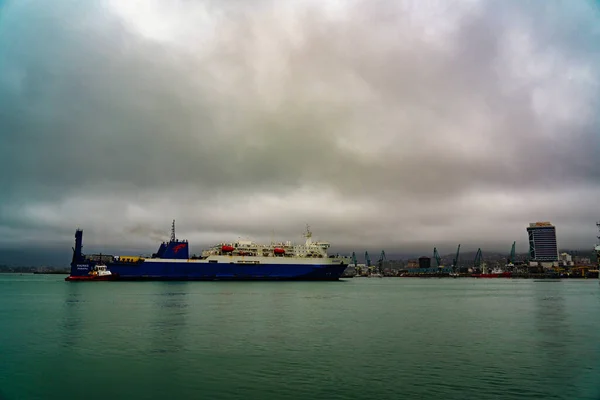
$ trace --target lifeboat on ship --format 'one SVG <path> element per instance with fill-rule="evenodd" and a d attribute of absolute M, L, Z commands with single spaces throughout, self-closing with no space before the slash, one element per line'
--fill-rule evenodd
<path fill-rule="evenodd" d="M 275 253 L 273 254 L 277 254 L 281 255 L 285 254 L 285 249 L 277 247 L 278 248 L 274 248 L 273 252 Z"/>
<path fill-rule="evenodd" d="M 229 245 L 222 245 L 221 250 L 223 252 L 231 252 L 235 250 L 235 248 L 233 246 Z"/>

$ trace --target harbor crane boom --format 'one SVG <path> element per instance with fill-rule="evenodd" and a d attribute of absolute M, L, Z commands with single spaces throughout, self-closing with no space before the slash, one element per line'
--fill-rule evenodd
<path fill-rule="evenodd" d="M 382 249 L 380 257 L 378 261 L 378 267 L 379 271 L 378 272 L 383 275 L 383 263 L 388 260 L 386 258 L 385 251 L 383 250 Z"/>
<path fill-rule="evenodd" d="M 441 258 L 436 247 L 434 247 L 433 254 L 433 258 L 435 259 L 438 268 L 441 268 L 442 266 Z"/>
<path fill-rule="evenodd" d="M 481 268 L 482 260 L 482 252 L 480 248 L 479 248 L 475 256 L 474 263 L 474 268 L 475 270 L 479 270 Z"/>
<path fill-rule="evenodd" d="M 457 250 L 455 258 L 453 260 L 452 266 L 453 272 L 456 272 L 456 268 L 458 265 L 460 251 L 460 247 L 461 245 L 459 243 Z"/>
<path fill-rule="evenodd" d="M 515 261 L 515 252 L 516 240 L 512 245 L 510 255 L 508 260 L 508 264 L 510 265 L 514 265 Z"/>

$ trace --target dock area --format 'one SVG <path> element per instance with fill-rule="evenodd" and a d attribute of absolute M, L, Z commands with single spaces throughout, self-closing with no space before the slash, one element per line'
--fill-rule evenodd
<path fill-rule="evenodd" d="M 412 273 L 409 271 L 398 271 L 379 273 L 366 273 L 358 274 L 354 271 L 350 271 L 345 273 L 341 278 L 443 278 L 452 279 L 463 278 L 480 279 L 599 279 L 599 269 L 581 269 L 581 270 L 565 272 L 556 271 L 536 272 L 511 272 L 505 275 L 499 274 L 494 276 L 490 274 L 483 276 L 479 276 L 483 274 L 471 273 L 452 273 L 444 272 L 436 273 L 430 272 Z"/>

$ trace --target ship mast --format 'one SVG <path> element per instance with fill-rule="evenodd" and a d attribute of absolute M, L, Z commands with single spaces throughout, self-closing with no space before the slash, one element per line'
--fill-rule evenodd
<path fill-rule="evenodd" d="M 311 238 L 312 236 L 312 231 L 311 233 L 308 223 L 306 226 L 306 232 L 304 235 L 306 239 L 306 244 L 307 246 L 311 244 L 312 242 Z"/>
<path fill-rule="evenodd" d="M 174 242 L 176 240 L 175 231 L 175 220 L 172 221 L 171 238 L 171 242 Z"/>

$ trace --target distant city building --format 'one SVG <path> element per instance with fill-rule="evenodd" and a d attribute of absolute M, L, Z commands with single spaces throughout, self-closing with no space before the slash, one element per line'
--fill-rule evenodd
<path fill-rule="evenodd" d="M 431 258 L 427 257 L 420 257 L 418 260 L 418 267 L 421 268 L 430 268 L 431 266 Z"/>
<path fill-rule="evenodd" d="M 566 253 L 561 253 L 559 259 L 564 262 L 572 262 L 572 256 L 570 254 Z"/>
<path fill-rule="evenodd" d="M 414 268 L 419 268 L 419 264 L 418 261 L 413 259 L 414 260 L 408 260 L 407 264 L 407 268 L 409 269 Z"/>
<path fill-rule="evenodd" d="M 574 265 L 573 260 L 571 255 L 567 253 L 561 253 L 559 257 L 560 264 L 563 266 L 572 266 Z"/>
<path fill-rule="evenodd" d="M 573 259 L 574 264 L 579 265 L 587 266 L 592 265 L 591 259 L 589 257 L 585 257 L 575 256 Z"/>
<path fill-rule="evenodd" d="M 535 223 L 531 223 L 527 229 L 529 240 L 529 257 L 531 262 L 538 263 L 545 265 L 551 264 L 559 260 L 555 226 L 554 226 L 549 222 L 537 222 Z"/>
<path fill-rule="evenodd" d="M 402 269 L 404 266 L 404 262 L 401 260 L 385 260 L 384 262 L 383 260 L 382 267 L 385 269 Z"/>

